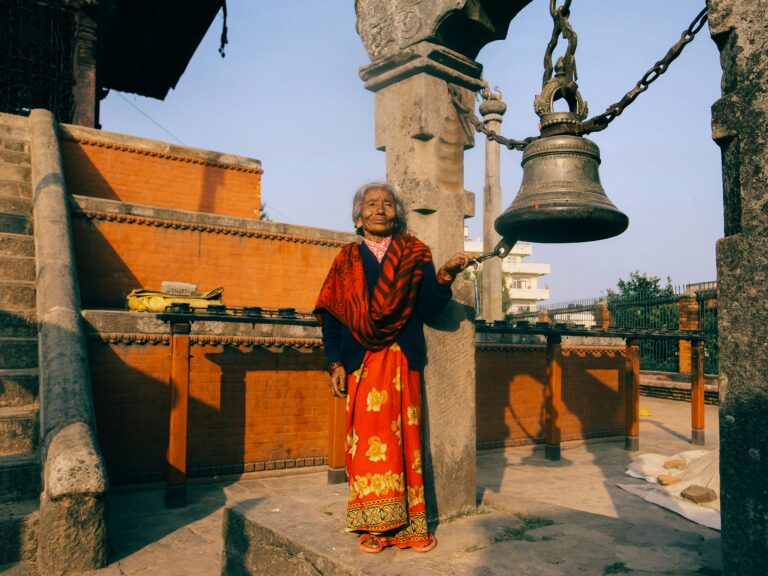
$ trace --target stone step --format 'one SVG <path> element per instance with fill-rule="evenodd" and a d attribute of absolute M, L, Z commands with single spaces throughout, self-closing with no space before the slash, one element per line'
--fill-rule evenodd
<path fill-rule="evenodd" d="M 36 403 L 37 402 L 39 390 L 39 373 L 37 368 L 31 369 L 4 369 L 0 370 L 0 408 L 9 407 L 20 407 Z"/>
<path fill-rule="evenodd" d="M 6 337 L 0 337 L 0 369 L 25 369 L 36 368 L 38 365 L 38 341 L 36 337 L 26 337 L 22 338 Z"/>
<path fill-rule="evenodd" d="M 7 197 L 14 197 L 31 199 L 32 195 L 31 183 L 5 180 L 0 180 L 0 196 Z"/>
<path fill-rule="evenodd" d="M 38 443 L 38 408 L 34 406 L 0 408 L 0 456 L 16 456 L 34 453 Z"/>
<path fill-rule="evenodd" d="M 33 310 L 20 310 L 16 311 L 0 310 L 0 338 L 4 337 L 25 338 L 33 338 L 37 336 L 36 312 Z"/>
<path fill-rule="evenodd" d="M 5 180 L 13 182 L 19 182 L 29 184 L 31 181 L 31 168 L 27 165 L 21 165 L 5 163 L 0 162 L 0 180 Z"/>
<path fill-rule="evenodd" d="M 34 562 L 37 553 L 38 515 L 39 500 L 26 500 L 24 501 L 0 505 L 0 564 L 22 561 L 27 562 Z"/>
<path fill-rule="evenodd" d="M 31 162 L 30 158 L 30 154 L 23 150 L 17 150 L 0 147 L 0 163 L 12 164 L 22 166 L 30 166 Z"/>
<path fill-rule="evenodd" d="M 8 311 L 25 310 L 34 310 L 36 307 L 36 293 L 35 284 L 32 282 L 0 280 L 0 309 Z"/>
<path fill-rule="evenodd" d="M 0 256 L 13 256 L 35 258 L 35 253 L 34 238 L 28 235 L 24 234 L 0 233 Z"/>
<path fill-rule="evenodd" d="M 40 463 L 38 454 L 29 454 L 31 455 L 0 457 L 0 504 L 38 498 L 40 491 Z"/>
<path fill-rule="evenodd" d="M 29 117 L 5 113 L 0 113 L 0 137 L 4 138 L 8 136 L 21 137 L 28 139 L 29 137 Z"/>
<path fill-rule="evenodd" d="M 23 234 L 28 235 L 32 234 L 32 222 L 31 217 L 14 214 L 0 212 L 0 233 Z"/>
<path fill-rule="evenodd" d="M 11 256 L 0 256 L 0 280 L 10 280 L 34 282 L 36 278 L 35 262 L 35 258 L 27 258 Z"/>
<path fill-rule="evenodd" d="M 0 212 L 7 214 L 12 214 L 29 217 L 32 215 L 32 203 L 31 199 L 25 198 L 5 196 L 0 196 Z"/>

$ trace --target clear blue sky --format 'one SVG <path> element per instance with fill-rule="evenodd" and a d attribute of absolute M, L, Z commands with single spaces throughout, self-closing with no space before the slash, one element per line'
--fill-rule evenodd
<path fill-rule="evenodd" d="M 167 141 L 176 140 L 135 109 L 135 105 L 185 145 L 254 157 L 263 162 L 262 197 L 274 221 L 351 231 L 350 203 L 353 192 L 360 183 L 385 177 L 384 154 L 373 149 L 374 95 L 364 89 L 357 70 L 369 61 L 355 30 L 354 0 L 229 0 L 229 43 L 223 60 L 217 51 L 222 19 L 216 18 L 177 86 L 163 101 L 112 92 L 102 104 L 103 129 Z M 602 154 L 601 178 L 609 198 L 631 218 L 629 230 L 617 238 L 594 243 L 555 245 L 535 244 L 531 261 L 551 262 L 551 274 L 541 281 L 550 287 L 552 302 L 598 295 L 636 269 L 681 284 L 715 279 L 715 242 L 723 233 L 720 151 L 710 138 L 710 107 L 720 94 L 719 56 L 706 26 L 660 79 L 603 132 L 592 135 Z M 571 21 L 579 37 L 577 60 L 580 88 L 593 116 L 621 98 L 653 63 L 662 57 L 704 5 L 704 0 L 573 0 Z M 518 139 L 537 134 L 532 98 L 540 89 L 543 55 L 552 27 L 547 0 L 535 0 L 511 24 L 506 40 L 490 43 L 479 55 L 487 81 L 501 89 L 508 107 L 501 133 Z M 477 217 L 468 220 L 471 238 L 482 235 L 483 139 L 479 135 L 476 147 L 466 153 L 465 186 L 478 194 Z M 521 152 L 502 150 L 503 205 L 508 207 L 519 188 Z"/>

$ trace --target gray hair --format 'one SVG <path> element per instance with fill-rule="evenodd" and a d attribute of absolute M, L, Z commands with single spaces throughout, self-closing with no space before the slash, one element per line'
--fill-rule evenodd
<path fill-rule="evenodd" d="M 388 192 L 393 196 L 395 211 L 395 220 L 392 231 L 393 235 L 407 232 L 407 223 L 406 212 L 402 201 L 393 187 L 387 183 L 381 182 L 370 182 L 361 186 L 356 192 L 353 199 L 352 219 L 355 224 L 362 214 L 362 205 L 365 197 L 368 192 L 374 190 L 383 190 Z M 356 228 L 356 233 L 362 236 L 363 232 L 362 228 Z"/>

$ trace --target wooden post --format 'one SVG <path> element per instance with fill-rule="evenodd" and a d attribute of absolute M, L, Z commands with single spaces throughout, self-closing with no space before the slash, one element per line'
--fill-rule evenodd
<path fill-rule="evenodd" d="M 167 481 L 165 493 L 165 504 L 167 508 L 177 508 L 186 506 L 187 443 L 188 410 L 189 396 L 189 369 L 191 324 L 187 322 L 172 322 L 171 327 L 171 365 L 169 382 L 170 394 L 169 434 L 167 454 Z"/>
<path fill-rule="evenodd" d="M 626 343 L 625 395 L 625 449 L 631 451 L 639 451 L 639 415 L 640 407 L 639 394 L 640 372 L 640 351 L 639 340 L 634 338 L 627 338 Z"/>
<path fill-rule="evenodd" d="M 561 335 L 548 335 L 547 340 L 547 381 L 545 401 L 545 458 L 555 461 L 560 460 L 561 454 L 560 441 L 561 443 L 560 415 L 562 411 L 562 362 Z"/>
<path fill-rule="evenodd" d="M 691 341 L 691 408 L 692 438 L 691 443 L 695 445 L 705 445 L 705 400 L 704 377 L 704 342 L 701 340 Z"/>
<path fill-rule="evenodd" d="M 345 453 L 346 411 L 346 399 L 338 398 L 331 396 L 331 416 L 328 453 L 328 463 L 327 484 L 334 484 L 346 482 Z"/>

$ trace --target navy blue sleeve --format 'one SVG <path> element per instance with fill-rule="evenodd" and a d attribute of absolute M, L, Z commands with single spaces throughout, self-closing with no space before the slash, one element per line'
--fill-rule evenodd
<path fill-rule="evenodd" d="M 439 284 L 437 280 L 435 268 L 433 262 L 428 262 L 423 269 L 424 274 L 419 291 L 417 304 L 420 317 L 424 319 L 430 319 L 443 311 L 452 298 L 452 292 L 451 287 Z"/>
<path fill-rule="evenodd" d="M 325 353 L 329 364 L 338 361 L 342 361 L 342 324 L 331 314 L 324 310 L 323 313 L 322 332 L 322 336 Z"/>

